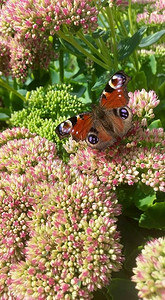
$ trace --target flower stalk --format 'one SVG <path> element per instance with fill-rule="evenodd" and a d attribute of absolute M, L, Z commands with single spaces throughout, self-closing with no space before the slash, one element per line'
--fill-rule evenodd
<path fill-rule="evenodd" d="M 19 98 L 25 102 L 26 101 L 25 97 L 18 92 L 17 91 L 17 90 L 13 88 L 6 82 L 1 78 L 0 79 L 0 85 L 6 89 L 10 92 L 11 92 Z"/>

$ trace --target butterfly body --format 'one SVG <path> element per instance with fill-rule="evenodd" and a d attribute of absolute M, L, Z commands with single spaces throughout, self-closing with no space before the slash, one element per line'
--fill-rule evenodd
<path fill-rule="evenodd" d="M 97 149 L 102 150 L 116 142 L 118 138 L 122 138 L 128 131 L 132 125 L 132 115 L 131 111 L 127 106 L 128 101 L 128 97 L 126 87 L 129 78 L 123 71 L 119 71 L 114 74 L 107 84 L 100 98 L 99 106 L 93 105 L 91 112 L 87 112 L 70 118 L 57 126 L 56 131 L 60 138 L 66 137 L 70 135 L 77 141 L 82 140 L 86 140 L 87 144 L 93 148 Z"/>

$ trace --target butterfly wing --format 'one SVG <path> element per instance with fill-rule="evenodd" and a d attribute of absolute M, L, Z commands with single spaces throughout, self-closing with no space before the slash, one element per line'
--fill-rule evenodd
<path fill-rule="evenodd" d="M 87 135 L 86 140 L 87 144 L 91 147 L 95 149 L 102 150 L 103 150 L 108 147 L 108 146 L 113 144 L 115 141 L 114 137 L 108 132 L 107 132 L 102 124 L 98 121 L 93 127 L 91 127 Z"/>
<path fill-rule="evenodd" d="M 89 131 L 87 135 L 86 140 L 87 144 L 96 149 L 103 150 L 109 146 L 114 144 L 118 139 L 123 137 L 129 130 L 132 126 L 132 113 L 130 109 L 126 106 L 125 107 L 107 110 L 103 110 L 102 107 L 97 107 L 93 113 L 93 114 L 97 115 L 96 116 L 93 120 L 92 126 Z M 99 116 L 98 118 L 96 117 Z"/>
<path fill-rule="evenodd" d="M 86 140 L 87 144 L 96 149 L 102 150 L 111 145 L 120 137 L 120 138 L 124 136 L 132 126 L 132 114 L 130 109 L 126 106 L 128 102 L 128 96 L 126 88 L 127 84 L 130 79 L 123 71 L 119 71 L 113 75 L 107 84 L 100 98 L 100 105 L 93 108 L 91 113 L 83 113 L 79 115 L 72 117 L 58 125 L 56 129 L 56 132 L 61 139 L 65 137 L 72 136 L 76 141 L 82 140 Z"/>
<path fill-rule="evenodd" d="M 61 139 L 65 137 L 67 137 L 71 135 L 76 141 L 81 140 L 85 140 L 89 131 L 92 126 L 92 114 L 90 113 L 82 113 L 82 114 L 75 116 L 74 116 L 63 122 L 59 124 L 56 128 L 56 132 L 60 138 Z"/>
<path fill-rule="evenodd" d="M 123 107 L 127 105 L 129 99 L 126 87 L 128 82 L 130 79 L 123 71 L 119 71 L 115 73 L 110 79 L 102 93 L 100 99 L 100 106 L 102 106 L 107 109 L 111 109 L 121 107 Z"/>

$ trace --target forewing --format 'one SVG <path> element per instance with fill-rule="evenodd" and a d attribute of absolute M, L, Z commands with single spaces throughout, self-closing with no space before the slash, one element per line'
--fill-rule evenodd
<path fill-rule="evenodd" d="M 102 93 L 100 99 L 100 105 L 106 108 L 107 109 L 111 109 L 125 106 L 126 105 L 127 105 L 129 99 L 126 87 L 127 87 L 127 84 L 130 79 L 123 71 L 119 71 L 113 75 L 110 79 Z"/>
<path fill-rule="evenodd" d="M 92 117 L 91 113 L 82 113 L 82 114 L 72 117 L 65 121 L 59 124 L 56 128 L 56 132 L 61 139 L 65 137 L 67 137 L 71 135 L 73 138 L 74 139 L 78 141 L 78 140 L 82 140 L 86 139 L 86 137 L 92 125 Z"/>

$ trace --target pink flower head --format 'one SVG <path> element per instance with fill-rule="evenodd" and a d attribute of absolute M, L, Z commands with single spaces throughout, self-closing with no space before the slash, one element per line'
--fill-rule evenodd
<path fill-rule="evenodd" d="M 82 175 L 80 171 L 71 168 L 63 163 L 56 155 L 56 149 L 53 143 L 30 132 L 24 128 L 13 128 L 0 133 L 0 146 L 1 173 L 0 192 L 1 205 L 0 212 L 0 232 L 1 236 L 0 249 L 1 257 L 0 262 L 1 266 L 0 275 L 0 296 L 4 296 L 6 292 L 16 299 L 18 294 L 21 299 L 32 299 L 36 292 L 38 299 L 45 299 L 51 294 L 57 299 L 72 297 L 78 298 L 82 296 L 91 299 L 93 290 L 107 285 L 111 276 L 111 272 L 119 270 L 123 260 L 121 252 L 122 247 L 119 242 L 119 235 L 116 231 L 116 218 L 121 212 L 121 208 L 117 201 L 116 196 L 110 189 L 95 176 Z M 113 254 L 108 249 L 112 249 Z"/>
<path fill-rule="evenodd" d="M 138 291 L 138 296 L 143 299 L 156 299 L 161 300 L 165 298 L 165 242 L 165 238 L 157 238 L 159 239 L 152 240 L 145 245 L 141 253 L 136 259 L 136 266 L 133 270 L 134 274 L 131 280 L 136 283 L 136 287 Z"/>
<path fill-rule="evenodd" d="M 98 12 L 92 0 L 84 1 L 79 0 L 75 1 L 65 0 L 66 1 L 49 0 L 51 1 L 44 0 L 42 1 L 38 0 L 30 1 L 24 0 L 20 1 L 12 0 L 8 0 L 7 3 L 2 6 L 0 18 L 0 33 L 4 38 L 8 40 L 7 43 L 2 42 L 2 49 L 0 49 L 1 54 L 0 69 L 5 75 L 11 74 L 14 78 L 19 78 L 23 81 L 27 76 L 29 69 L 34 69 L 41 68 L 45 69 L 48 67 L 50 60 L 54 60 L 58 57 L 54 51 L 52 43 L 49 40 L 50 35 L 54 36 L 59 30 L 62 30 L 63 25 L 67 25 L 69 31 L 77 30 L 77 28 L 81 28 L 85 33 L 89 30 L 94 31 L 97 27 L 97 16 Z"/>
<path fill-rule="evenodd" d="M 150 91 L 148 92 L 144 90 L 146 89 L 142 89 L 141 91 L 138 90 L 133 93 L 131 92 L 128 93 L 130 99 L 129 100 L 129 106 L 134 114 L 138 116 L 138 120 L 139 118 L 144 121 L 145 119 L 146 121 L 154 118 L 154 116 L 153 109 L 159 104 L 160 100 L 158 100 L 158 98 L 155 92 L 154 91 Z"/>
<path fill-rule="evenodd" d="M 49 188 L 58 180 L 59 176 L 64 176 L 65 172 L 60 173 L 64 166 L 60 160 L 56 158 L 56 149 L 54 144 L 45 139 L 32 134 L 26 128 L 15 128 L 11 130 L 9 129 L 0 133 L 0 169 L 1 173 L 0 188 L 0 199 L 1 203 L 0 210 L 0 263 L 1 265 L 0 276 L 6 277 L 10 279 L 9 271 L 12 264 L 18 262 L 25 254 L 25 247 L 30 235 L 29 227 L 29 223 L 32 217 L 35 206 L 43 196 L 49 193 Z M 3 295 L 7 287 L 7 280 L 0 280 L 0 295 Z M 33 266 L 29 270 L 29 274 L 34 274 Z"/>
<path fill-rule="evenodd" d="M 163 0 L 156 1 L 148 0 L 135 0 L 132 2 L 139 2 L 143 4 L 144 3 L 149 3 L 149 5 L 145 5 L 144 8 L 144 12 L 137 14 L 137 22 L 142 22 L 142 23 L 155 25 L 156 24 L 164 24 L 165 20 L 165 5 Z"/>
<path fill-rule="evenodd" d="M 109 184 L 109 188 L 113 190 L 122 183 L 127 183 L 128 185 L 132 185 L 141 181 L 145 184 L 151 186 L 156 191 L 165 191 L 165 164 L 164 166 L 165 158 L 164 148 L 165 142 L 165 134 L 162 128 L 148 130 L 150 129 L 144 129 L 141 125 L 144 125 L 144 121 L 153 117 L 153 108 L 158 105 L 159 101 L 154 91 L 147 92 L 143 90 L 141 91 L 135 91 L 135 93 L 129 93 L 130 100 L 129 105 L 134 115 L 138 114 L 138 118 L 142 119 L 141 124 L 139 121 L 134 123 L 132 127 L 125 137 L 120 141 L 118 141 L 105 151 L 98 151 L 87 146 L 85 141 L 77 142 L 71 139 L 65 144 L 65 149 L 71 154 L 70 156 L 69 165 L 73 168 L 79 170 L 85 174 L 92 175 L 96 174 L 101 182 Z"/>
<path fill-rule="evenodd" d="M 39 291 L 39 296 L 44 299 L 51 293 L 56 298 L 61 297 L 61 299 L 70 295 L 75 296 L 79 298 L 83 293 L 87 295 L 89 300 L 92 296 L 91 292 L 99 286 L 100 288 L 109 282 L 110 275 L 112 269 L 116 271 L 120 268 L 122 259 L 121 252 L 121 246 L 119 243 L 119 237 L 116 236 L 116 221 L 115 216 L 120 213 L 120 208 L 114 194 L 107 191 L 105 194 L 101 192 L 104 186 L 93 177 L 83 176 L 79 174 L 78 179 L 74 178 L 74 182 L 66 186 L 63 182 L 54 184 L 49 192 L 49 196 L 42 199 L 36 207 L 30 223 L 31 237 L 27 244 L 25 262 L 16 265 L 12 268 L 11 275 L 12 282 L 10 286 L 13 295 L 20 294 L 25 295 L 27 288 L 30 292 L 29 297 L 34 293 L 34 288 Z M 94 202 L 100 207 L 96 218 L 96 210 L 91 209 Z M 110 204 L 106 212 L 104 212 L 104 202 L 108 200 Z M 114 257 L 106 252 L 109 248 L 113 249 Z M 86 217 L 83 212 L 85 207 L 88 207 L 89 212 Z M 72 220 L 78 224 L 77 232 L 72 224 Z M 75 197 L 80 197 L 80 205 L 74 201 Z M 18 274 L 24 274 L 18 284 Z M 35 288 L 31 284 L 35 275 Z M 27 267 L 34 271 L 27 274 Z M 94 191 L 90 197 L 91 186 Z M 56 202 L 56 197 L 60 197 L 60 201 Z M 105 252 L 106 259 L 102 259 Z M 97 275 L 94 281 L 93 279 L 96 272 Z M 46 288 L 42 290 L 43 283 Z M 111 263 L 111 269 L 107 268 Z M 52 212 L 50 215 L 50 207 L 51 207 Z M 58 289 L 54 288 L 58 285 Z M 87 239 L 90 235 L 90 240 Z M 82 190 L 84 191 L 81 195 Z"/>

